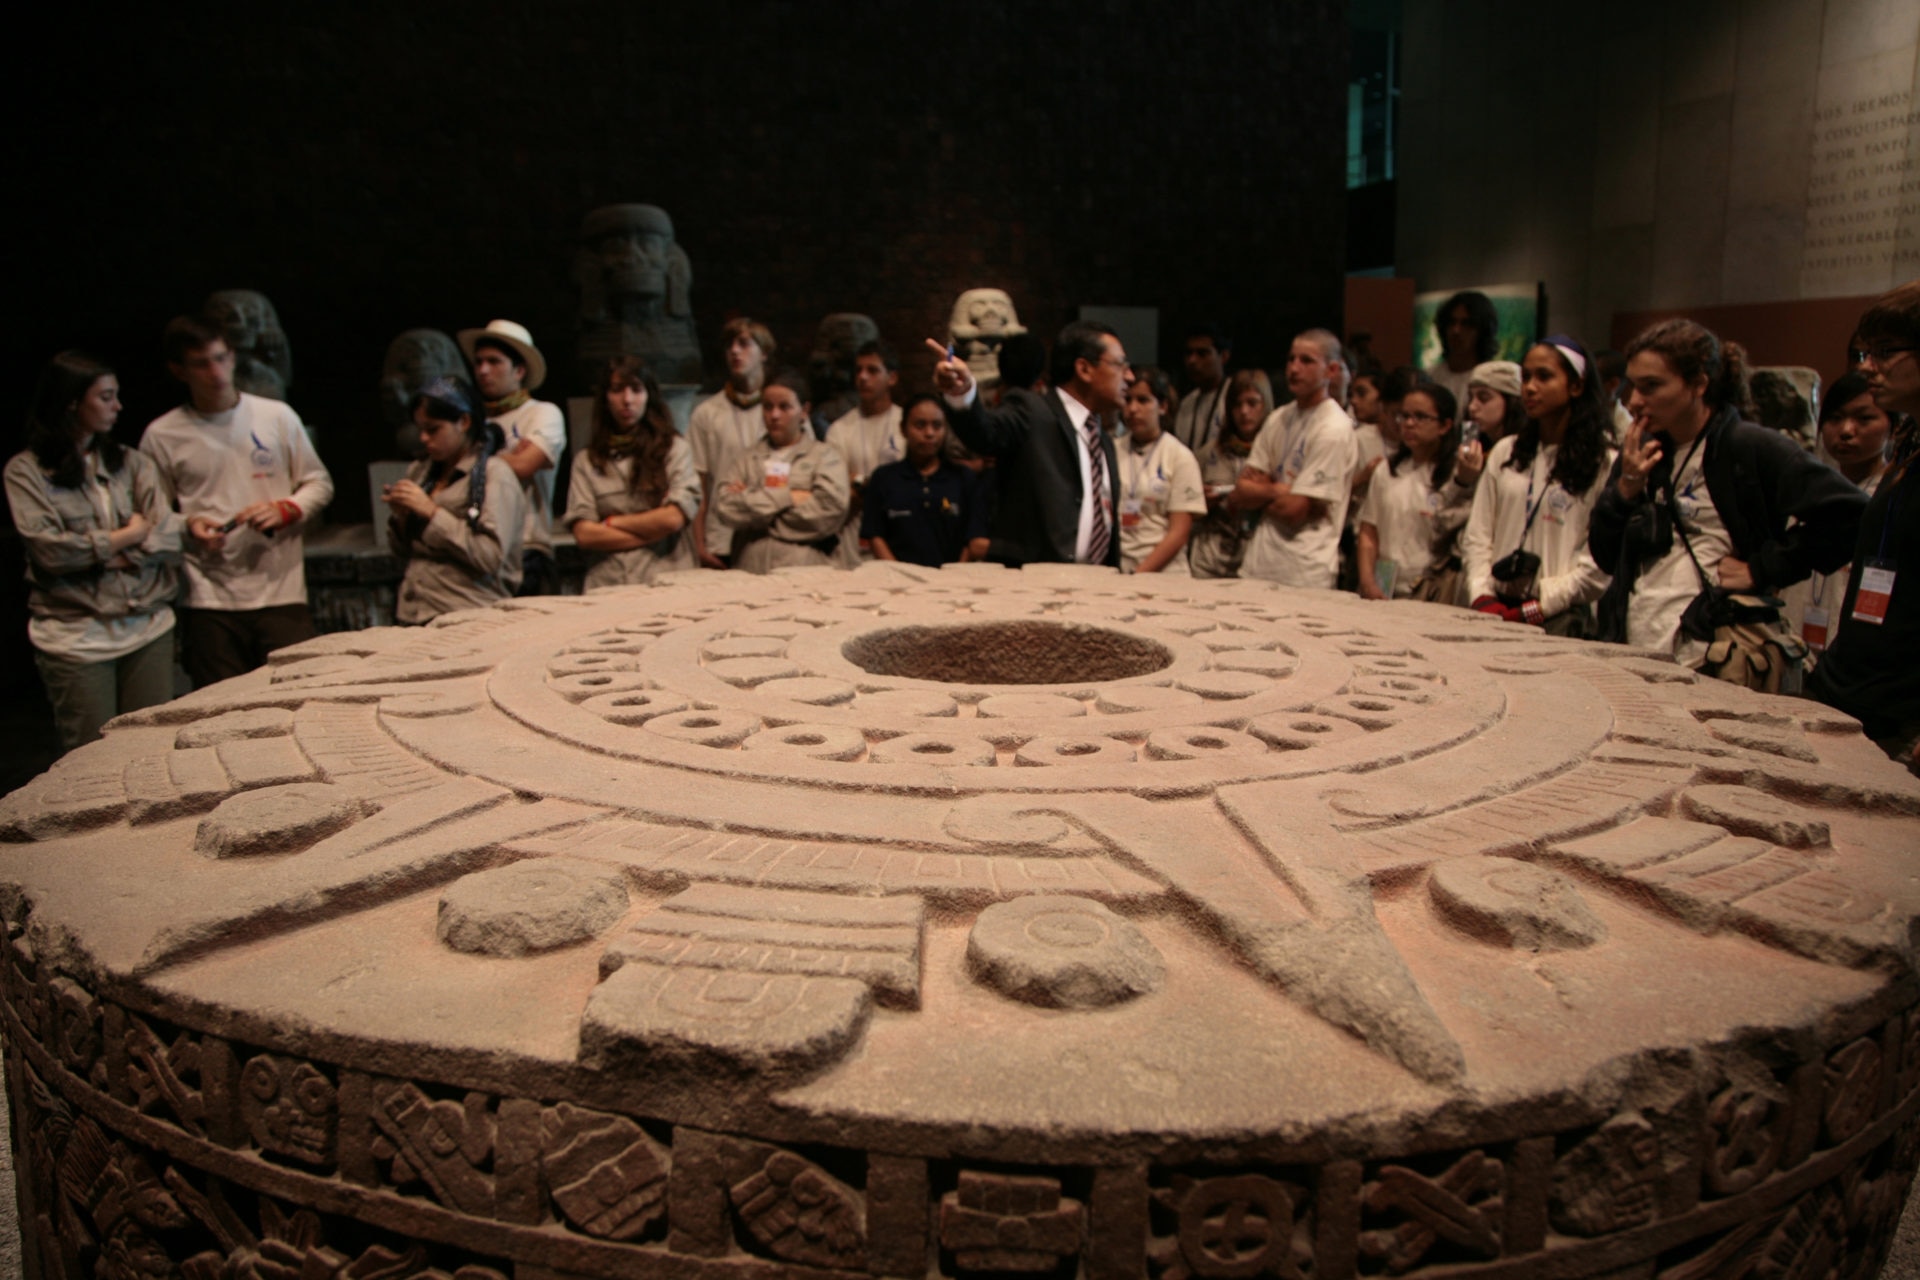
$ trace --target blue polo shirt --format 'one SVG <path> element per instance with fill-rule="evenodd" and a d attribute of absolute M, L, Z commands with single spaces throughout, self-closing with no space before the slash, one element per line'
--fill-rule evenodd
<path fill-rule="evenodd" d="M 936 470 L 925 477 L 909 459 L 882 465 L 871 474 L 864 493 L 860 537 L 881 537 L 898 560 L 933 567 L 957 561 L 970 539 L 987 537 L 987 507 L 979 478 L 972 470 L 942 458 Z"/>

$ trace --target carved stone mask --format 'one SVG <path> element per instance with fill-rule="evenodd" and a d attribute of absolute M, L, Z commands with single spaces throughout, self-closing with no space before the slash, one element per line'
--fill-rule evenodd
<path fill-rule="evenodd" d="M 857 313 L 832 313 L 823 318 L 818 327 L 809 360 L 809 378 L 816 405 L 824 398 L 851 388 L 857 351 L 867 342 L 878 340 L 880 334 L 876 322 L 866 315 Z"/>
<path fill-rule="evenodd" d="M 208 295 L 201 310 L 207 320 L 220 329 L 236 357 L 236 384 L 242 390 L 279 397 L 291 383 L 290 345 L 272 302 L 257 290 L 220 290 Z"/>
<path fill-rule="evenodd" d="M 666 313 L 677 317 L 690 314 L 689 291 L 692 273 L 687 255 L 676 243 L 672 220 L 664 210 L 647 204 L 621 204 L 594 209 L 583 220 L 577 277 L 582 288 L 582 313 L 590 319 L 622 314 L 662 300 Z"/>
<path fill-rule="evenodd" d="M 380 379 L 380 401 L 382 417 L 391 427 L 402 428 L 411 426 L 408 406 L 414 394 L 437 378 L 445 376 L 466 377 L 466 368 L 458 347 L 449 335 L 429 327 L 406 330 L 393 339 L 387 350 Z"/>

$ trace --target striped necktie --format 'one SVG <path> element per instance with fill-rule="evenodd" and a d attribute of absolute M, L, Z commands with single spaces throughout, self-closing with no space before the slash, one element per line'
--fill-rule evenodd
<path fill-rule="evenodd" d="M 1082 434 L 1089 458 L 1089 473 L 1092 501 L 1092 521 L 1088 547 L 1087 564 L 1104 564 L 1111 539 L 1105 500 L 1108 489 L 1104 453 L 1101 447 L 1098 417 L 1090 413 L 1082 425 Z"/>

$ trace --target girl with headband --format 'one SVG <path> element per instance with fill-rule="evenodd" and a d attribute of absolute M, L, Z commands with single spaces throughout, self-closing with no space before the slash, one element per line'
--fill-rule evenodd
<path fill-rule="evenodd" d="M 405 478 L 382 490 L 391 511 L 389 545 L 408 562 L 398 593 L 395 616 L 402 623 L 421 624 L 454 609 L 482 607 L 510 598 L 520 582 L 525 500 L 517 475 L 498 454 L 505 441 L 500 428 L 485 419 L 477 393 L 463 378 L 441 377 L 413 396 L 410 407 L 426 456 L 410 466 Z"/>
<path fill-rule="evenodd" d="M 1577 637 L 1592 634 L 1590 605 L 1606 587 L 1606 576 L 1587 552 L 1589 517 L 1605 483 L 1611 452 L 1607 444 L 1607 417 L 1598 395 L 1598 381 L 1585 348 L 1575 339 L 1558 334 L 1530 347 L 1521 365 L 1520 401 L 1526 418 L 1516 433 L 1502 438 L 1488 452 L 1461 546 L 1471 607 L 1511 621 L 1540 626 L 1551 634 Z M 1477 460 L 1477 446 L 1469 446 L 1468 468 Z"/>

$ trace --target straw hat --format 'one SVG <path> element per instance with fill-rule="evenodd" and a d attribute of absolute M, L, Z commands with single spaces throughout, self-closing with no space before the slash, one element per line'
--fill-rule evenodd
<path fill-rule="evenodd" d="M 475 360 L 476 343 L 483 338 L 501 343 L 516 352 L 528 369 L 522 388 L 527 391 L 535 390 L 544 382 L 547 371 L 545 359 L 535 346 L 529 330 L 524 326 L 510 320 L 494 319 L 483 328 L 461 330 L 457 336 L 459 345 L 470 363 Z"/>

